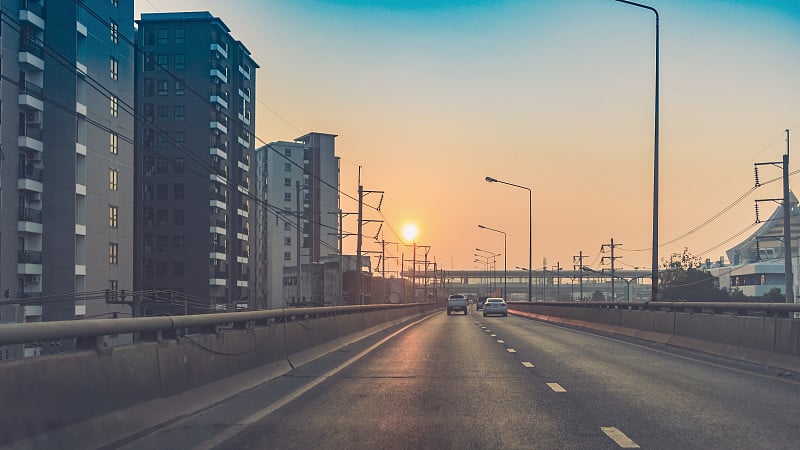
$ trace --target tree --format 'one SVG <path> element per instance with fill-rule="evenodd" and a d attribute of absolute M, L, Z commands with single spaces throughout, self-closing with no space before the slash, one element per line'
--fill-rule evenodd
<path fill-rule="evenodd" d="M 601 302 L 605 301 L 605 297 L 603 293 L 599 290 L 596 290 L 592 295 L 592 301 L 597 302 Z"/>
<path fill-rule="evenodd" d="M 770 303 L 783 303 L 785 300 L 785 296 L 782 292 L 780 288 L 775 287 L 775 288 L 770 289 L 770 291 L 762 296 L 760 301 Z"/>
<path fill-rule="evenodd" d="M 701 270 L 702 262 L 700 258 L 691 254 L 685 247 L 682 253 L 673 253 L 668 260 L 662 260 L 659 282 L 662 300 L 703 302 L 718 301 L 730 301 L 730 296 L 727 291 L 718 287 L 718 281 L 708 272 Z"/>

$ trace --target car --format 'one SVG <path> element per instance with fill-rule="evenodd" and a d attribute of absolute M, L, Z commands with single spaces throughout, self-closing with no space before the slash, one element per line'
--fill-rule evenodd
<path fill-rule="evenodd" d="M 482 310 L 485 302 L 488 297 L 484 296 L 482 296 L 478 298 L 476 306 L 477 310 Z"/>
<path fill-rule="evenodd" d="M 507 304 L 503 298 L 491 297 L 487 298 L 483 306 L 483 316 L 486 317 L 491 314 L 498 314 L 506 317 L 508 314 Z"/>
<path fill-rule="evenodd" d="M 446 307 L 447 311 L 447 315 L 451 315 L 452 311 L 462 311 L 466 316 L 468 313 L 468 305 L 466 297 L 462 294 L 453 294 L 448 297 Z"/>

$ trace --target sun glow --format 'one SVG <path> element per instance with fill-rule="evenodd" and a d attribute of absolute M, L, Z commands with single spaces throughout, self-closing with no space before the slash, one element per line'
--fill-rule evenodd
<path fill-rule="evenodd" d="M 403 236 L 407 241 L 412 242 L 415 240 L 419 232 L 418 227 L 412 223 L 408 223 L 403 226 L 402 232 Z"/>

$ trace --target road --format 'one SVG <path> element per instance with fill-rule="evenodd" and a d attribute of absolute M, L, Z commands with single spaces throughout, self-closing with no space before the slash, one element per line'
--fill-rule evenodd
<path fill-rule="evenodd" d="M 511 316 L 484 318 L 474 310 L 467 316 L 438 313 L 414 324 L 380 334 L 314 362 L 191 417 L 185 418 L 129 444 L 126 448 L 262 449 L 269 448 L 323 448 L 327 449 L 428 448 L 480 449 L 495 448 L 591 449 L 642 448 L 686 449 L 697 448 L 797 448 L 800 437 L 800 380 L 769 371 L 634 342 L 628 342 Z"/>

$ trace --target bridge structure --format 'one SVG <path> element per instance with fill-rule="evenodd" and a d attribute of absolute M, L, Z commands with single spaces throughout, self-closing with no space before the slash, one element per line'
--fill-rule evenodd
<path fill-rule="evenodd" d="M 197 413 L 239 393 L 282 376 L 353 343 L 396 327 L 404 327 L 380 341 L 383 342 L 442 310 L 443 302 L 303 308 L 180 316 L 11 324 L 0 327 L 0 346 L 58 339 L 76 339 L 77 351 L 0 362 L 0 405 L 0 445 L 22 448 L 81 448 L 113 446 L 181 416 Z M 569 302 L 510 302 L 509 309 L 515 316 L 697 351 L 754 364 L 800 372 L 800 320 L 793 317 L 800 309 L 797 304 L 654 302 Z M 107 337 L 130 332 L 135 336 L 131 344 L 109 347 Z M 465 331 L 465 327 L 441 318 L 431 329 L 440 339 L 446 327 Z M 437 340 L 435 347 L 461 344 L 462 340 Z M 492 329 L 502 328 L 501 322 L 493 322 Z"/>
<path fill-rule="evenodd" d="M 533 287 L 531 291 L 533 301 L 577 301 L 598 300 L 597 291 L 603 297 L 599 299 L 610 301 L 645 301 L 650 300 L 651 287 L 649 278 L 652 273 L 648 270 L 614 270 L 614 294 L 612 295 L 612 276 L 610 271 L 570 270 L 563 269 L 559 270 L 539 269 L 532 272 Z M 507 270 L 505 278 L 502 270 L 451 270 L 442 272 L 440 276 L 448 293 L 472 293 L 479 296 L 490 295 L 501 296 L 504 284 L 508 291 L 505 296 L 509 301 L 520 301 L 527 300 L 528 284 L 528 272 L 524 270 Z"/>

